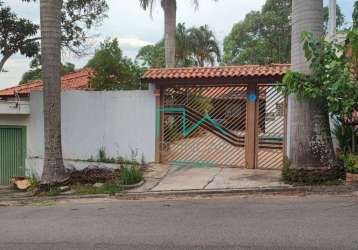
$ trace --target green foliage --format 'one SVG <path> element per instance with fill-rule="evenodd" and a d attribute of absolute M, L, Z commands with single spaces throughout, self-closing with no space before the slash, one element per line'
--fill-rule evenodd
<path fill-rule="evenodd" d="M 124 157 L 120 156 L 116 157 L 108 157 L 106 151 L 104 147 L 101 147 L 95 160 L 94 157 L 90 157 L 92 158 L 88 159 L 89 162 L 96 162 L 114 164 L 129 165 L 133 165 L 138 166 L 139 164 L 139 162 L 135 159 L 137 159 L 138 153 L 136 150 L 131 150 L 131 157 L 129 158 Z M 142 159 L 144 162 L 144 157 L 142 154 Z"/>
<path fill-rule="evenodd" d="M 188 103 L 193 107 L 195 107 L 196 111 L 200 112 L 202 114 L 208 114 L 212 109 L 214 107 L 212 103 L 210 98 L 200 95 L 200 93 L 195 93 L 191 95 L 190 95 Z"/>
<path fill-rule="evenodd" d="M 120 178 L 120 183 L 123 185 L 131 185 L 136 184 L 142 181 L 143 177 L 143 173 L 142 172 L 138 166 L 125 166 L 121 169 Z"/>
<path fill-rule="evenodd" d="M 338 145 L 341 152 L 341 153 L 346 154 L 350 152 L 352 152 L 352 148 L 353 138 L 352 140 L 353 134 L 353 130 L 352 126 L 340 123 L 339 121 L 335 120 L 334 124 L 334 128 L 332 132 L 335 136 L 336 140 L 338 141 Z M 353 135 L 356 136 L 356 134 Z"/>
<path fill-rule="evenodd" d="M 81 55 L 88 47 L 87 43 L 88 36 L 88 32 L 91 28 L 100 24 L 106 16 L 106 14 L 108 7 L 106 0 L 67 0 L 63 2 L 62 15 L 62 46 L 77 55 Z M 0 2 L 0 51 L 2 55 L 3 64 L 13 55 L 18 52 L 28 57 L 32 57 L 38 54 L 40 47 L 39 25 L 25 19 L 17 17 L 17 15 L 11 12 L 11 9 Z M 40 74 L 40 70 L 28 73 L 28 79 L 37 78 Z M 24 2 L 34 2 L 37 0 L 21 0 Z M 0 72 L 3 65 L 0 64 Z"/>
<path fill-rule="evenodd" d="M 7 59 L 11 57 L 13 54 L 18 53 L 27 57 L 31 57 L 35 55 L 39 52 L 39 38 L 36 38 L 39 28 L 39 26 L 26 19 L 18 17 L 15 13 L 11 12 L 10 7 L 4 5 L 1 1 L 0 4 L 0 52 L 2 56 L 1 60 L 3 60 L 0 65 L 0 73 L 2 70 L 3 65 Z"/>
<path fill-rule="evenodd" d="M 338 30 L 343 26 L 345 22 L 345 18 L 343 14 L 339 5 L 337 3 L 337 11 L 336 26 Z M 325 6 L 323 10 L 324 24 L 324 29 L 325 33 L 327 33 L 329 17 L 329 7 L 327 6 Z"/>
<path fill-rule="evenodd" d="M 198 28 L 194 27 L 188 30 L 188 40 L 189 52 L 191 52 L 192 60 L 194 61 L 194 65 L 202 67 L 209 65 L 214 66 L 216 61 L 220 62 L 221 55 L 219 46 L 214 34 L 209 28 L 207 24 Z"/>
<path fill-rule="evenodd" d="M 344 157 L 344 160 L 346 172 L 356 174 L 358 174 L 358 155 L 349 154 Z"/>
<path fill-rule="evenodd" d="M 50 188 L 49 186 L 49 190 L 46 194 L 49 196 L 57 196 L 61 194 L 62 193 L 59 187 L 55 186 L 51 186 Z"/>
<path fill-rule="evenodd" d="M 282 63 L 290 63 L 291 41 L 291 22 L 292 0 L 266 0 L 266 1 L 261 11 L 253 11 L 247 14 L 244 20 L 234 25 L 230 33 L 224 40 L 224 51 L 223 62 L 226 64 L 259 64 Z M 343 27 L 344 21 L 344 17 L 339 6 L 337 6 L 337 28 Z M 324 26 L 326 31 L 328 20 L 328 7 L 324 7 Z"/>
<path fill-rule="evenodd" d="M 141 48 L 138 53 L 135 59 L 141 62 L 142 67 L 159 68 L 164 68 L 165 66 L 165 54 L 164 43 L 165 42 L 161 41 L 153 45 L 147 45 Z"/>
<path fill-rule="evenodd" d="M 73 189 L 74 194 L 79 195 L 99 194 L 110 194 L 112 195 L 121 191 L 123 189 L 118 181 L 111 181 L 113 182 L 105 183 L 100 187 L 96 187 L 92 185 L 87 185 L 77 184 L 71 187 L 72 191 Z"/>
<path fill-rule="evenodd" d="M 284 162 L 284 166 L 282 170 L 282 179 L 286 184 L 305 185 L 336 185 L 340 183 L 340 180 L 344 179 L 344 168 L 340 167 L 336 167 L 324 170 L 318 169 L 309 170 L 305 169 L 298 169 L 290 168 L 290 163 L 286 156 Z"/>
<path fill-rule="evenodd" d="M 347 39 L 347 46 L 351 49 L 351 53 L 348 52 L 348 56 L 349 54 L 351 58 L 351 65 L 352 63 L 351 71 L 354 76 L 355 76 L 356 80 L 358 80 L 358 1 L 356 1 L 354 6 L 353 17 L 352 15 L 353 20 L 353 24 L 352 29 L 348 32 Z"/>
<path fill-rule="evenodd" d="M 91 87 L 97 90 L 129 90 L 145 88 L 147 86 L 142 86 L 140 82 L 140 78 L 144 70 L 136 64 L 132 62 L 132 60 L 128 58 L 123 56 L 122 51 L 119 46 L 117 38 L 112 40 L 108 39 L 100 44 L 100 48 L 96 50 L 94 57 L 90 59 L 86 66 L 93 69 L 95 73 L 94 74 L 90 81 Z"/>
<path fill-rule="evenodd" d="M 31 176 L 27 177 L 28 180 L 30 184 L 29 190 L 35 190 L 40 186 L 40 182 L 37 177 L 33 174 Z"/>
<path fill-rule="evenodd" d="M 230 33 L 224 40 L 224 53 L 223 62 L 226 64 L 258 64 L 281 63 L 288 63 L 290 60 L 291 36 L 290 15 L 291 17 L 291 0 L 267 0 L 261 11 L 253 11 L 247 14 L 244 20 L 234 25 Z"/>
<path fill-rule="evenodd" d="M 279 91 L 286 95 L 295 94 L 298 98 L 303 99 L 307 98 L 317 100 L 323 103 L 327 102 L 329 112 L 343 124 L 349 124 L 352 120 L 352 115 L 358 104 L 358 84 L 356 79 L 352 78 L 349 68 L 350 60 L 346 55 L 346 51 L 345 47 L 334 42 L 325 41 L 324 39 L 314 40 L 311 34 L 303 33 L 302 35 L 303 47 L 306 59 L 311 62 L 310 67 L 312 74 L 308 75 L 290 71 L 285 75 L 282 86 L 277 87 Z"/>
<path fill-rule="evenodd" d="M 40 56 L 35 57 L 30 63 L 30 70 L 24 73 L 21 80 L 19 84 L 23 84 L 36 80 L 41 80 L 42 78 L 42 68 L 40 64 Z M 67 62 L 68 63 L 62 64 L 61 69 L 61 75 L 64 75 L 75 71 L 75 65 L 71 63 Z"/>
<path fill-rule="evenodd" d="M 217 61 L 219 62 L 221 57 L 219 46 L 214 34 L 207 25 L 198 27 L 193 27 L 189 29 L 186 28 L 184 23 L 179 23 L 177 27 L 176 36 L 176 67 L 204 66 L 209 65 L 213 66 Z M 164 40 L 162 40 L 154 45 L 148 45 L 140 49 L 139 53 L 137 55 L 136 60 L 140 62 L 143 67 L 160 68 L 165 66 L 165 57 Z"/>
<path fill-rule="evenodd" d="M 358 28 L 358 1 L 355 1 L 354 6 L 353 15 L 352 13 L 353 24 L 353 28 Z"/>

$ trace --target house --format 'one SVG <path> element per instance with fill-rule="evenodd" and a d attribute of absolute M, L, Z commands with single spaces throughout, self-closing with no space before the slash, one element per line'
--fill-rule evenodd
<path fill-rule="evenodd" d="M 91 70 L 83 70 L 65 75 L 61 78 L 62 94 L 62 137 L 63 153 L 66 167 L 79 169 L 89 166 L 88 159 L 96 160 L 100 149 L 105 149 L 107 156 L 111 158 L 121 157 L 130 158 L 134 157 L 138 160 L 154 161 L 155 151 L 155 97 L 152 90 L 140 91 L 91 91 L 90 82 Z M 42 172 L 43 159 L 44 155 L 43 112 L 42 81 L 34 81 L 26 84 L 0 90 L 0 184 L 8 184 L 10 177 L 34 174 L 40 176 Z M 103 164 L 109 167 L 118 167 L 108 164 Z"/>
<path fill-rule="evenodd" d="M 239 66 L 198 68 L 150 69 L 143 75 L 142 82 L 150 84 L 149 90 L 115 91 L 91 91 L 90 82 L 91 73 L 87 70 L 72 73 L 62 77 L 62 137 L 63 155 L 66 167 L 80 169 L 91 165 L 88 160 L 97 158 L 100 149 L 104 149 L 108 157 L 113 158 L 120 157 L 142 159 L 147 162 L 159 162 L 172 164 L 176 162 L 195 163 L 243 168 L 276 169 L 282 168 L 286 142 L 286 126 L 285 97 L 278 94 L 275 85 L 281 81 L 289 65 L 243 65 Z M 6 184 L 11 176 L 35 173 L 38 177 L 42 172 L 44 155 L 43 100 L 41 80 L 0 91 L 0 184 Z"/>

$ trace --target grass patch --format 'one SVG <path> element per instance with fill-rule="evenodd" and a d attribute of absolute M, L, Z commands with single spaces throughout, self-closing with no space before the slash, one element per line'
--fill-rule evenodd
<path fill-rule="evenodd" d="M 121 184 L 124 185 L 131 185 L 136 184 L 142 181 L 143 177 L 143 173 L 142 172 L 138 166 L 124 166 L 121 170 L 120 176 L 119 179 Z"/>
<path fill-rule="evenodd" d="M 49 191 L 46 193 L 48 197 L 49 196 L 56 196 L 61 195 L 62 192 L 59 187 L 53 186 L 55 187 L 50 187 Z"/>
<path fill-rule="evenodd" d="M 131 150 L 131 157 L 129 158 L 131 159 L 120 156 L 116 157 L 108 157 L 108 156 L 104 147 L 101 147 L 99 150 L 96 158 L 92 157 L 86 161 L 93 162 L 106 163 L 111 164 L 130 165 L 139 165 L 139 163 L 136 159 L 138 155 L 138 152 L 134 150 Z M 142 153 L 142 164 L 146 163 L 145 162 L 144 156 Z"/>
<path fill-rule="evenodd" d="M 80 195 L 99 194 L 110 194 L 112 195 L 121 191 L 122 190 L 121 185 L 116 181 L 112 181 L 114 182 L 105 183 L 100 187 L 96 187 L 92 185 L 85 185 L 77 184 L 71 187 L 75 195 Z"/>

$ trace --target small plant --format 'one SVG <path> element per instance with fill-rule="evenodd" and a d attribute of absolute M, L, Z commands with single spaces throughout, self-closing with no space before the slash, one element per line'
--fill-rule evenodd
<path fill-rule="evenodd" d="M 97 194 L 110 194 L 112 195 L 121 191 L 122 189 L 120 184 L 116 181 L 111 181 L 113 182 L 104 183 L 103 186 L 100 187 L 96 187 L 92 185 L 87 185 L 77 184 L 73 186 L 72 185 L 72 189 L 76 195 L 80 195 Z"/>
<path fill-rule="evenodd" d="M 139 163 L 136 159 L 138 155 L 138 150 L 135 150 L 131 149 L 131 155 L 130 159 L 120 156 L 116 158 L 110 157 L 108 157 L 104 147 L 101 147 L 98 152 L 97 159 L 95 159 L 92 157 L 87 161 L 92 162 L 96 162 L 114 164 L 133 165 L 139 165 Z"/>
<path fill-rule="evenodd" d="M 354 155 L 350 154 L 346 156 L 345 157 L 344 162 L 345 164 L 345 168 L 347 173 L 356 174 L 358 174 L 358 155 Z"/>
<path fill-rule="evenodd" d="M 124 166 L 121 171 L 120 177 L 119 177 L 121 185 L 131 185 L 136 184 L 142 181 L 143 177 L 143 173 L 142 172 L 139 168 L 138 166 L 133 166 L 133 165 L 131 166 Z"/>
<path fill-rule="evenodd" d="M 106 152 L 104 147 L 103 147 L 99 149 L 98 156 L 98 161 L 103 162 L 104 162 L 108 159 L 107 158 Z"/>
<path fill-rule="evenodd" d="M 61 194 L 62 192 L 59 187 L 55 186 L 51 186 L 53 187 L 50 187 L 48 192 L 47 193 L 48 196 L 57 196 Z"/>

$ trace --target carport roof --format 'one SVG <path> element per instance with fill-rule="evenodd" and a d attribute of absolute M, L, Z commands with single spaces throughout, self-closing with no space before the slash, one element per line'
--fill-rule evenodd
<path fill-rule="evenodd" d="M 197 84 L 201 85 L 210 84 L 237 84 L 260 83 L 275 83 L 282 80 L 282 78 L 290 67 L 290 64 L 273 64 L 269 65 L 242 65 L 218 67 L 201 67 L 179 68 L 174 68 L 160 69 L 156 68 L 147 70 L 142 78 L 142 82 L 152 83 L 160 85 L 191 84 Z"/>

